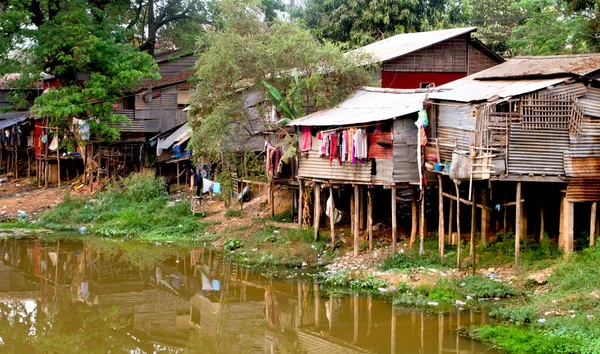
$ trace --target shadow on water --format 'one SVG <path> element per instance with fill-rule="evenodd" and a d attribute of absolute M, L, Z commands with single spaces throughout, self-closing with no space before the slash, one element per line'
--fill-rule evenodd
<path fill-rule="evenodd" d="M 90 352 L 259 353 L 489 353 L 494 352 L 482 343 L 461 337 L 453 330 L 458 326 L 487 321 L 487 313 L 465 311 L 444 315 L 394 309 L 391 304 L 371 296 L 321 296 L 318 284 L 308 280 L 281 280 L 266 277 L 218 257 L 210 250 L 199 247 L 148 244 L 95 239 L 42 241 L 34 239 L 3 239 L 0 245 L 0 351 L 25 353 L 34 352 L 55 353 Z"/>

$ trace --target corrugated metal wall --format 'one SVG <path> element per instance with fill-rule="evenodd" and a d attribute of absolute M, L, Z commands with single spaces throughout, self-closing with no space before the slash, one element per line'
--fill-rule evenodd
<path fill-rule="evenodd" d="M 566 197 L 569 201 L 576 202 L 581 202 L 600 201 L 600 179 L 572 178 L 567 186 L 567 192 Z"/>
<path fill-rule="evenodd" d="M 412 115 L 408 118 L 400 119 L 395 119 L 393 127 L 393 181 L 397 183 L 419 183 L 419 174 L 417 162 L 417 150 L 418 130 L 414 123 L 416 120 L 416 115 Z"/>
<path fill-rule="evenodd" d="M 584 108 L 584 114 L 587 116 L 599 118 L 600 116 L 600 88 L 587 87 L 587 92 L 585 97 L 580 99 L 579 101 Z"/>
<path fill-rule="evenodd" d="M 440 147 L 440 152 L 442 160 L 452 161 L 452 153 L 456 147 L 459 150 L 468 151 L 470 140 L 474 139 L 475 133 L 475 117 L 470 113 L 475 109 L 475 105 L 449 104 L 445 103 L 442 105 L 438 106 L 437 131 L 437 136 Z"/>
<path fill-rule="evenodd" d="M 359 163 L 355 165 L 345 161 L 341 166 L 337 160 L 334 160 L 330 167 L 330 161 L 328 157 L 320 157 L 317 151 L 312 150 L 307 153 L 300 153 L 298 177 L 301 177 L 328 180 L 350 182 L 362 182 L 367 183 L 371 182 L 371 161 L 368 161 L 363 164 Z"/>
<path fill-rule="evenodd" d="M 521 124 L 513 123 L 511 128 L 509 144 L 508 173 L 514 174 L 555 175 L 564 175 L 563 154 L 569 150 L 569 134 L 567 130 L 563 131 L 538 129 L 532 130 L 524 130 Z"/>

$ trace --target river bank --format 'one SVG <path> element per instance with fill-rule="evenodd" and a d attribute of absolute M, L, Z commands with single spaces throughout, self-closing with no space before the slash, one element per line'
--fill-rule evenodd
<path fill-rule="evenodd" d="M 300 230 L 290 222 L 289 212 L 281 212 L 274 218 L 268 217 L 265 198 L 258 197 L 246 204 L 244 210 L 223 208 L 221 200 L 205 201 L 205 215 L 193 216 L 187 204 L 177 195 L 168 196 L 160 182 L 150 177 L 137 175 L 124 180 L 94 195 L 74 195 L 65 193 L 62 202 L 41 216 L 18 216 L 12 224 L 0 224 L 2 229 L 22 229 L 42 228 L 57 231 L 62 230 L 75 231 L 87 237 L 100 237 L 116 239 L 134 239 L 160 243 L 178 241 L 198 244 L 217 250 L 237 264 L 270 269 L 286 268 L 285 276 L 294 277 L 308 272 L 332 293 L 359 291 L 385 294 L 396 306 L 440 313 L 452 311 L 479 308 L 490 303 L 499 303 L 491 312 L 498 324 L 473 327 L 462 332 L 511 353 L 600 353 L 600 329 L 598 325 L 600 297 L 600 252 L 596 249 L 584 250 L 566 260 L 551 242 L 524 242 L 522 246 L 522 271 L 516 274 L 510 266 L 514 255 L 514 235 L 500 233 L 496 242 L 478 246 L 476 250 L 478 269 L 473 272 L 468 254 L 462 261 L 463 268 L 456 270 L 456 250 L 448 244 L 445 260 L 440 260 L 437 254 L 437 236 L 426 243 L 425 254 L 421 255 L 401 241 L 399 254 L 392 255 L 389 240 L 379 236 L 372 251 L 368 251 L 366 242 L 361 244 L 361 255 L 355 259 L 350 253 L 350 231 L 341 228 L 336 248 L 331 250 L 328 239 L 314 240 L 312 230 Z M 0 236 L 11 237 L 5 230 Z"/>

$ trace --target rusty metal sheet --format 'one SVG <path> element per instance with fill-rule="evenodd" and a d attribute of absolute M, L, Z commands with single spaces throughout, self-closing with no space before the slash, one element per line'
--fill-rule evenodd
<path fill-rule="evenodd" d="M 568 131 L 546 130 L 539 129 L 533 130 L 524 130 L 521 124 L 512 123 L 509 141 L 508 172 L 510 174 L 557 175 L 565 175 L 563 158 L 563 154 L 569 150 L 569 135 Z"/>
<path fill-rule="evenodd" d="M 336 126 L 353 125 L 384 121 L 416 112 L 423 108 L 423 103 L 426 96 L 426 91 L 416 92 L 417 90 L 384 89 L 374 88 L 363 88 L 356 91 L 344 101 L 334 108 L 319 111 L 293 121 L 290 125 L 295 126 Z"/>
<path fill-rule="evenodd" d="M 471 102 L 486 101 L 493 98 L 503 98 L 516 96 L 540 90 L 550 86 L 559 84 L 571 78 L 569 77 L 546 79 L 500 80 L 476 80 L 477 73 L 470 76 L 445 84 L 439 87 L 440 91 L 429 94 L 429 98 L 437 100 L 441 100 L 463 102 Z"/>
<path fill-rule="evenodd" d="M 450 39 L 459 36 L 476 31 L 477 27 L 468 27 L 464 28 L 458 28 L 432 31 L 409 33 L 399 34 L 356 49 L 347 53 L 350 55 L 371 55 L 372 59 L 368 60 L 367 63 L 371 63 L 384 62 Z"/>
<path fill-rule="evenodd" d="M 571 177 L 594 178 L 600 177 L 600 157 L 583 157 L 581 158 L 573 157 L 568 153 L 566 153 L 564 159 L 564 165 L 565 171 L 567 176 Z"/>
<path fill-rule="evenodd" d="M 393 180 L 397 183 L 419 183 L 419 173 L 417 161 L 417 153 L 418 129 L 414 123 L 414 119 L 399 119 L 394 121 L 393 160 Z"/>
<path fill-rule="evenodd" d="M 476 74 L 477 78 L 482 80 L 497 79 L 533 77 L 554 76 L 568 74 L 583 76 L 600 69 L 600 53 L 595 53 L 591 54 L 569 55 L 545 56 L 525 56 L 517 57 L 505 63 Z"/>
<path fill-rule="evenodd" d="M 372 165 L 370 159 L 363 164 L 359 163 L 354 165 L 349 162 L 345 162 L 340 166 L 338 161 L 334 160 L 330 167 L 330 162 L 329 157 L 320 157 L 316 151 L 311 150 L 307 153 L 300 154 L 298 176 L 300 177 L 345 182 L 360 182 L 369 183 L 372 179 L 371 170 L 372 172 Z"/>
<path fill-rule="evenodd" d="M 587 202 L 600 201 L 600 179 L 596 178 L 593 179 L 589 178 L 571 178 L 567 186 L 567 190 L 566 197 L 569 201 L 574 202 Z"/>

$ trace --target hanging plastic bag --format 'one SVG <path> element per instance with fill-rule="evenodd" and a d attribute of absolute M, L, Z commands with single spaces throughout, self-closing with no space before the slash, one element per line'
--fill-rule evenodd
<path fill-rule="evenodd" d="M 48 148 L 50 149 L 48 150 L 54 151 L 58 149 L 58 143 L 59 143 L 57 135 L 56 137 L 55 135 L 51 142 Z"/>

